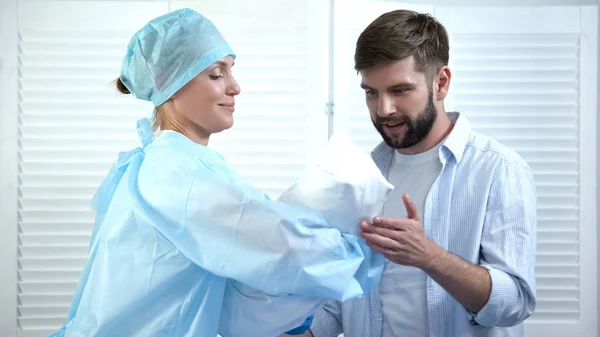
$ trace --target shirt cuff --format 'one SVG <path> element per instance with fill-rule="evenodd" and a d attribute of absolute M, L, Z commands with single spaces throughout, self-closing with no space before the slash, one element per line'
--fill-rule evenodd
<path fill-rule="evenodd" d="M 469 313 L 470 319 L 475 324 L 491 327 L 492 326 L 498 326 L 503 319 L 504 313 L 513 305 L 516 285 L 512 277 L 508 274 L 502 271 L 483 264 L 481 267 L 487 269 L 491 279 L 491 292 L 488 301 L 480 311 L 476 315 L 468 310 L 466 311 Z"/>
<path fill-rule="evenodd" d="M 314 337 L 327 337 L 338 336 L 341 332 L 341 328 L 340 324 L 337 319 L 333 316 L 325 312 L 323 308 L 321 308 L 315 312 L 313 321 L 309 329 Z"/>

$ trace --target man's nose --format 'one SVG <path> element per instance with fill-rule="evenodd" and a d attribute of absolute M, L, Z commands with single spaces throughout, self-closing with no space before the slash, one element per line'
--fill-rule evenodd
<path fill-rule="evenodd" d="M 389 96 L 385 95 L 380 95 L 378 103 L 378 107 L 377 114 L 381 117 L 385 118 L 391 115 L 392 114 L 396 113 L 396 110 L 392 100 Z"/>

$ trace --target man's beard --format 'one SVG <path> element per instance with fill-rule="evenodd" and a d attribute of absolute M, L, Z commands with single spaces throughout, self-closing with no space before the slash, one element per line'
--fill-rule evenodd
<path fill-rule="evenodd" d="M 373 124 L 382 137 L 385 143 L 393 149 L 402 149 L 411 147 L 422 141 L 430 132 L 436 120 L 437 114 L 433 101 L 433 95 L 430 90 L 427 104 L 423 111 L 418 114 L 416 120 L 412 120 L 408 117 L 404 116 L 397 116 L 393 115 L 389 117 L 385 118 L 377 116 L 376 119 L 372 119 Z M 394 124 L 406 124 L 407 130 L 402 139 L 393 138 L 385 133 L 384 126 L 385 123 Z"/>

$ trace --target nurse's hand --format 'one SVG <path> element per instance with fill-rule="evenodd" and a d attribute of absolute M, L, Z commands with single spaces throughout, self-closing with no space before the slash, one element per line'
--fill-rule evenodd
<path fill-rule="evenodd" d="M 420 215 L 419 215 L 415 205 L 407 194 L 403 194 L 403 199 L 407 214 L 407 218 L 397 218 L 375 217 L 372 223 L 363 221 L 360 225 L 361 229 L 361 235 L 372 249 L 381 253 L 389 260 L 400 265 L 413 266 L 422 269 L 426 269 L 431 262 L 437 257 L 441 249 L 436 243 L 429 239 L 425 235 Z"/>

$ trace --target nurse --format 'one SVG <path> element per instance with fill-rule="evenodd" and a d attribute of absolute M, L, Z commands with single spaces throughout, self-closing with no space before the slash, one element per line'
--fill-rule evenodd
<path fill-rule="evenodd" d="M 371 251 L 362 240 L 331 227 L 320 213 L 309 208 L 275 201 L 252 186 L 232 169 L 218 152 L 207 147 L 211 135 L 233 127 L 234 97 L 241 91 L 232 74 L 235 55 L 214 25 L 208 19 L 189 9 L 181 9 L 154 19 L 136 33 L 130 41 L 117 84 L 119 91 L 153 103 L 156 108 L 153 124 L 147 118 L 137 122 L 142 147 L 121 153 L 91 202 L 96 216 L 88 259 L 77 287 L 65 326 L 50 336 L 145 336 L 178 336 L 213 337 L 217 334 L 269 337 L 263 334 L 278 334 L 298 326 L 326 299 L 345 300 L 367 294 L 379 281 L 384 260 L 382 256 Z M 279 321 L 273 308 L 279 308 L 287 319 Z M 254 312 L 254 318 L 248 319 L 249 310 Z"/>

